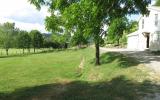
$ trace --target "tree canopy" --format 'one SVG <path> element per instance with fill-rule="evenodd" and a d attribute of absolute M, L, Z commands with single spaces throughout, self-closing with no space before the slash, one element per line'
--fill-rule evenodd
<path fill-rule="evenodd" d="M 7 56 L 8 54 L 8 50 L 13 46 L 15 33 L 15 23 L 11 23 L 7 22 L 2 25 L 0 25 L 0 40 L 2 41 L 0 41 L 2 48 L 4 48 L 6 51 Z"/>
<path fill-rule="evenodd" d="M 35 49 L 38 48 L 42 47 L 43 43 L 43 37 L 41 33 L 37 30 L 33 30 L 30 32 L 31 42 L 32 40 L 32 45 L 34 49 L 34 53 L 35 51 Z"/>
<path fill-rule="evenodd" d="M 160 6 L 160 0 L 156 0 L 155 6 Z"/>
<path fill-rule="evenodd" d="M 124 32 L 127 28 L 128 21 L 127 18 L 123 17 L 125 18 L 118 18 L 113 20 L 110 25 L 108 29 L 108 36 L 107 34 L 108 38 L 109 39 L 113 41 L 117 41 L 117 45 L 119 46 L 120 39 L 123 35 Z"/>
<path fill-rule="evenodd" d="M 23 55 L 24 53 L 24 49 L 27 48 L 30 53 L 31 41 L 31 37 L 30 37 L 28 32 L 26 31 L 20 31 L 17 37 L 17 40 L 18 48 L 22 48 L 23 50 Z"/>
<path fill-rule="evenodd" d="M 51 14 L 50 19 L 54 13 L 54 12 L 58 10 L 60 13 L 63 20 L 65 24 L 65 28 L 69 31 L 70 31 L 76 34 L 79 30 L 81 34 L 85 34 L 87 36 L 92 36 L 94 39 L 96 50 L 96 65 L 98 65 L 100 64 L 99 55 L 99 47 L 100 41 L 102 38 L 104 32 L 102 32 L 102 26 L 105 24 L 110 25 L 112 20 L 117 19 L 115 18 L 120 18 L 124 17 L 128 15 L 134 14 L 138 14 L 140 13 L 144 15 L 144 14 L 148 14 L 149 12 L 147 8 L 148 4 L 151 3 L 151 0 L 29 0 L 31 4 L 34 4 L 39 10 L 43 4 L 49 6 L 49 10 Z M 52 19 L 48 22 L 47 23 L 51 22 Z"/>

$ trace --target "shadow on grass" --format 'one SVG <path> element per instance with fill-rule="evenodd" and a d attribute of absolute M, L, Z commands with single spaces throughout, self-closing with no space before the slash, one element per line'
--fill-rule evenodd
<path fill-rule="evenodd" d="M 32 87 L 28 87 L 16 90 L 14 92 L 10 93 L 0 93 L 0 100 L 142 100 L 142 97 L 146 96 L 146 94 L 154 94 L 156 91 L 152 88 L 155 87 L 158 89 L 159 86 L 152 84 L 148 81 L 145 81 L 141 83 L 130 81 L 132 80 L 128 80 L 123 76 L 119 76 L 121 77 L 114 78 L 114 79 L 110 81 L 93 83 L 84 81 L 75 81 L 66 83 L 62 82 L 62 83 L 49 84 L 38 86 Z"/>
<path fill-rule="evenodd" d="M 135 66 L 139 64 L 140 64 L 140 62 L 134 58 L 133 57 L 129 57 L 117 52 L 106 52 L 108 53 L 104 53 L 100 56 L 100 60 L 101 64 L 107 64 L 111 63 L 115 61 L 117 61 L 118 66 L 117 64 L 117 66 L 124 68 Z M 94 63 L 95 60 L 94 60 L 90 63 Z"/>

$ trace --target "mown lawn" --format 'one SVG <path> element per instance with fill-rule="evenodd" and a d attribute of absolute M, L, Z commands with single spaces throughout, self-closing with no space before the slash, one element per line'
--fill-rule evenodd
<path fill-rule="evenodd" d="M 23 53 L 23 49 L 21 49 L 11 48 L 10 50 L 9 48 L 8 54 L 9 52 L 9 56 L 22 55 Z M 48 51 L 52 51 L 50 50 L 54 51 L 50 48 L 43 48 L 41 49 L 36 49 L 36 53 L 37 53 Z M 1 49 L 0 47 L 0 57 L 4 57 L 8 55 L 6 55 L 6 50 L 5 49 Z M 30 50 L 30 53 L 34 53 L 34 49 L 32 47 Z M 25 49 L 24 52 L 26 54 L 28 54 L 29 53 L 27 49 Z"/>
<path fill-rule="evenodd" d="M 101 55 L 101 66 L 94 66 L 94 49 L 90 48 L 78 50 L 72 50 L 58 51 L 47 53 L 36 54 L 20 56 L 6 57 L 0 58 L 0 100 L 142 100 L 142 97 L 149 93 L 153 93 L 152 87 L 158 87 L 158 86 L 150 82 L 148 78 L 147 70 L 141 65 L 139 65 L 139 62 L 132 58 L 126 57 L 124 55 L 117 53 L 106 53 Z M 79 65 L 83 61 L 82 67 L 80 70 Z"/>

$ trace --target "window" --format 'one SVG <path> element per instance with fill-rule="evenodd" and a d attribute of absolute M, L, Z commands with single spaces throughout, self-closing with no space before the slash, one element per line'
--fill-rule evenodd
<path fill-rule="evenodd" d="M 155 33 L 157 33 L 157 40 L 160 40 L 160 32 L 159 31 Z"/>
<path fill-rule="evenodd" d="M 153 36 L 153 40 L 154 42 L 158 40 L 158 37 L 156 33 L 154 33 Z"/>
<path fill-rule="evenodd" d="M 144 19 L 142 19 L 142 30 L 144 27 Z"/>
<path fill-rule="evenodd" d="M 153 35 L 153 39 L 152 37 L 153 41 L 159 41 L 160 39 L 160 31 L 155 32 Z"/>
<path fill-rule="evenodd" d="M 158 14 L 155 14 L 155 26 L 158 26 Z"/>

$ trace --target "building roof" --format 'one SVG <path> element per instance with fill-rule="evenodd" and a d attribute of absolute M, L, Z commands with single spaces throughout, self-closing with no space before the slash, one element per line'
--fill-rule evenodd
<path fill-rule="evenodd" d="M 138 35 L 138 31 L 136 31 L 127 35 L 128 37 L 133 36 L 134 36 Z"/>
<path fill-rule="evenodd" d="M 148 7 L 149 10 L 153 10 L 158 11 L 160 12 L 160 7 L 158 6 L 152 6 Z"/>
<path fill-rule="evenodd" d="M 148 9 L 151 10 L 157 11 L 160 12 L 160 6 L 149 6 Z M 143 17 L 143 15 L 141 15 L 138 20 L 139 22 Z"/>

